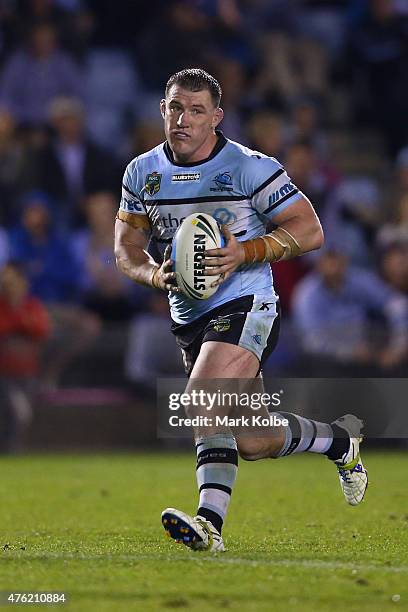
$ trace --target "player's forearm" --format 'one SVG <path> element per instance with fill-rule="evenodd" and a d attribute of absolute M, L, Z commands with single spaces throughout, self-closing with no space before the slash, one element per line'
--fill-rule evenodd
<path fill-rule="evenodd" d="M 140 284 L 151 287 L 153 286 L 152 281 L 153 276 L 156 270 L 158 270 L 159 266 L 147 252 L 139 247 L 132 245 L 122 245 L 115 247 L 115 254 L 117 267 L 132 280 Z"/>

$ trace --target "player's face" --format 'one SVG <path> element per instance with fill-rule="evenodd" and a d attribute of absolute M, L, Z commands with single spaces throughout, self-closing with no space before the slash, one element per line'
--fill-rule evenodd
<path fill-rule="evenodd" d="M 164 121 L 165 134 L 168 142 L 173 152 L 175 160 L 184 163 L 191 163 L 202 160 L 209 156 L 216 142 L 215 129 L 222 119 L 223 111 L 219 108 L 215 107 L 209 91 L 205 90 L 192 92 L 175 85 L 169 91 L 166 99 L 161 101 L 161 111 Z"/>

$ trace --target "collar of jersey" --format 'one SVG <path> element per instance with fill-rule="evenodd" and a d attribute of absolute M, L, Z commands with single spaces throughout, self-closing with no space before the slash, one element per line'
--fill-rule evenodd
<path fill-rule="evenodd" d="M 202 160 L 196 162 L 188 163 L 175 162 L 174 160 L 173 153 L 167 141 L 164 144 L 164 151 L 167 158 L 173 165 L 180 167 L 193 167 L 201 165 L 207 162 L 216 156 L 223 148 L 226 145 L 227 141 L 221 130 L 216 130 L 216 132 L 218 139 L 210 155 L 206 158 Z"/>

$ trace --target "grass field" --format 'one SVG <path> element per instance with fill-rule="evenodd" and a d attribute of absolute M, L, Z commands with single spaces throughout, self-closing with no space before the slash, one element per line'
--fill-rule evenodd
<path fill-rule="evenodd" d="M 364 504 L 357 508 L 348 507 L 342 498 L 335 471 L 327 460 L 314 455 L 248 464 L 242 461 L 225 531 L 228 552 L 219 556 L 195 553 L 166 539 L 159 519 L 162 508 L 171 505 L 194 513 L 196 496 L 192 455 L 156 454 L 115 455 L 31 456 L 1 458 L 0 563 L 0 589 L 15 591 L 64 591 L 69 594 L 70 602 L 57 608 L 76 611 L 123 610 L 220 610 L 261 611 L 300 610 L 361 611 L 408 610 L 408 454 L 370 452 L 365 455 L 371 481 Z"/>

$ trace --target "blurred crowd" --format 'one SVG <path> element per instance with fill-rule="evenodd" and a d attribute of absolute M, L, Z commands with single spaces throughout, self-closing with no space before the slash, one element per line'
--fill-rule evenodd
<path fill-rule="evenodd" d="M 99 356 L 111 341 L 112 328 L 120 330 L 122 353 L 100 377 L 107 382 L 116 369 L 137 386 L 162 374 L 181 372 L 181 364 L 168 328 L 166 297 L 128 282 L 114 267 L 113 230 L 123 170 L 130 159 L 164 140 L 158 105 L 168 76 L 183 67 L 200 66 L 214 74 L 222 83 L 225 118 L 221 126 L 226 136 L 281 160 L 295 184 L 312 200 L 326 232 L 326 245 L 320 253 L 272 266 L 285 315 L 281 343 L 269 366 L 272 371 L 301 375 L 396 375 L 405 372 L 407 363 L 408 229 L 408 0 L 155 0 L 1 0 L 0 5 L 0 376 L 19 387 L 39 380 L 43 389 L 63 385 L 68 371 L 80 363 L 94 380 Z"/>

